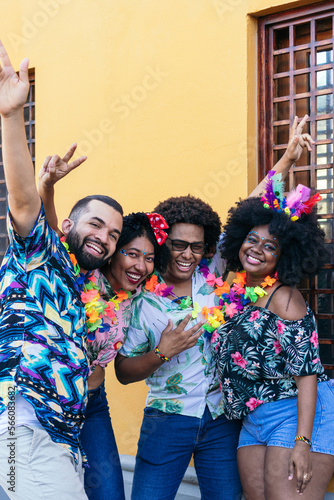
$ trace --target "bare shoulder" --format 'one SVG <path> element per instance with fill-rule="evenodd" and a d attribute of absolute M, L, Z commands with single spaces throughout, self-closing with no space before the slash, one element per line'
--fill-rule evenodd
<path fill-rule="evenodd" d="M 275 294 L 270 305 L 269 309 L 274 313 L 283 319 L 292 321 L 301 319 L 305 316 L 306 312 L 306 304 L 304 299 L 300 292 L 296 288 L 292 288 L 288 286 L 282 286 Z"/>

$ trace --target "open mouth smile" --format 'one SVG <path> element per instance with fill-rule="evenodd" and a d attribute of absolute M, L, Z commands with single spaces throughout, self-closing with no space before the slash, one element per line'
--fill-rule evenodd
<path fill-rule="evenodd" d="M 193 264 L 193 262 L 186 262 L 176 261 L 177 266 L 180 271 L 184 272 L 189 271 L 191 267 Z"/>
<path fill-rule="evenodd" d="M 138 283 L 142 278 L 143 276 L 141 274 L 126 272 L 125 273 L 129 281 L 134 284 Z"/>
<path fill-rule="evenodd" d="M 99 245 L 96 243 L 89 241 L 88 240 L 85 244 L 90 254 L 101 256 L 105 254 L 106 253 L 104 249 Z"/>
<path fill-rule="evenodd" d="M 258 264 L 262 263 L 262 261 L 255 257 L 251 255 L 247 255 L 247 261 L 252 264 Z"/>

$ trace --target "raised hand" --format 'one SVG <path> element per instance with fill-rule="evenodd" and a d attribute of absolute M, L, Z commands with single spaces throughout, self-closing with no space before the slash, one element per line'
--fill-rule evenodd
<path fill-rule="evenodd" d="M 77 147 L 77 144 L 73 143 L 66 153 L 62 158 L 59 155 L 47 156 L 39 172 L 39 188 L 42 184 L 46 187 L 52 187 L 57 182 L 64 177 L 73 170 L 82 164 L 87 158 L 86 156 L 82 156 L 79 158 L 69 163 Z"/>
<path fill-rule="evenodd" d="M 312 147 L 315 143 L 311 136 L 307 133 L 303 133 L 303 129 L 308 119 L 308 115 L 305 115 L 302 120 L 298 124 L 298 117 L 296 116 L 291 127 L 289 137 L 289 141 L 288 146 L 286 152 L 287 158 L 293 163 L 299 159 L 305 146 L 309 150 L 307 151 L 311 151 Z"/>
<path fill-rule="evenodd" d="M 17 75 L 11 63 L 8 55 L 1 41 L 0 42 L 0 60 L 1 64 L 0 69 L 0 116 L 7 117 L 13 113 L 22 108 L 26 101 L 29 88 L 28 69 L 29 61 L 26 57 L 20 64 L 19 75 Z"/>
<path fill-rule="evenodd" d="M 199 322 L 191 328 L 185 331 L 185 329 L 191 318 L 190 314 L 183 319 L 175 329 L 173 329 L 173 325 L 171 320 L 169 320 L 168 325 L 162 333 L 158 347 L 161 353 L 166 357 L 171 358 L 181 352 L 194 346 L 197 342 L 198 338 L 202 335 L 204 331 L 202 328 L 205 322 Z"/>

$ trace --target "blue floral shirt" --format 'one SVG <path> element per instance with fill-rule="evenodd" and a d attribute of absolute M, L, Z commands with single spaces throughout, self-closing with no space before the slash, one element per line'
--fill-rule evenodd
<path fill-rule="evenodd" d="M 0 306 L 1 310 L 0 329 L 0 415 L 4 412 L 8 404 L 11 387 L 33 406 L 37 418 L 50 435 L 52 439 L 70 451 L 78 459 L 79 436 L 86 399 L 86 381 L 88 370 L 85 348 L 86 334 L 85 313 L 71 262 L 65 248 L 54 231 L 47 225 L 43 206 L 34 227 L 28 237 L 24 239 L 14 232 L 9 216 L 8 225 L 10 244 L 0 270 Z"/>
<path fill-rule="evenodd" d="M 218 368 L 220 383 L 224 401 L 224 412 L 227 417 L 241 419 L 261 404 L 298 395 L 297 387 L 293 376 L 318 375 L 318 381 L 328 380 L 319 358 L 317 329 L 314 316 L 308 305 L 306 314 L 302 319 L 293 321 L 283 320 L 269 310 L 250 305 L 244 311 L 230 319 L 218 329 L 219 336 L 215 348 L 215 355 Z"/>

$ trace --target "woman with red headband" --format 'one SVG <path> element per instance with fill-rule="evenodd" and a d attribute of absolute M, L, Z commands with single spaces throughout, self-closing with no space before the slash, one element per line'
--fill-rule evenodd
<path fill-rule="evenodd" d="M 163 239 L 164 233 L 162 227 L 167 227 L 163 218 L 157 214 L 147 214 L 138 212 L 123 217 L 123 228 L 114 253 L 108 265 L 100 271 L 96 269 L 88 284 L 84 285 L 82 299 L 85 304 L 87 317 L 88 337 L 87 351 L 90 362 L 90 375 L 88 381 L 88 403 L 85 414 L 85 421 L 81 434 L 81 440 L 90 466 L 85 472 L 85 490 L 89 499 L 106 500 L 110 498 L 124 500 L 124 491 L 121 467 L 117 448 L 112 427 L 104 384 L 105 368 L 114 358 L 122 344 L 130 320 L 132 299 L 139 294 L 142 284 L 155 269 L 166 270 L 169 254 Z"/>
<path fill-rule="evenodd" d="M 170 254 L 165 243 L 167 235 L 164 230 L 168 227 L 163 217 L 155 213 L 149 214 L 139 212 L 123 217 L 123 228 L 114 253 L 107 265 L 102 270 L 95 270 L 84 283 L 81 297 L 86 309 L 88 336 L 87 351 L 90 362 L 90 374 L 88 380 L 88 402 L 85 414 L 85 421 L 81 434 L 81 441 L 88 460 L 89 467 L 85 472 L 85 490 L 89 500 L 121 500 L 125 500 L 122 472 L 117 447 L 111 422 L 104 384 L 106 365 L 113 360 L 122 344 L 130 320 L 132 299 L 139 294 L 142 284 L 156 269 L 160 272 L 165 272 Z M 77 160 L 69 165 L 68 162 L 74 152 L 75 146 L 61 159 L 57 156 L 47 158 L 40 172 L 39 191 L 43 201 L 48 219 L 53 227 L 57 228 L 57 220 L 53 199 L 53 184 L 82 162 Z"/>

